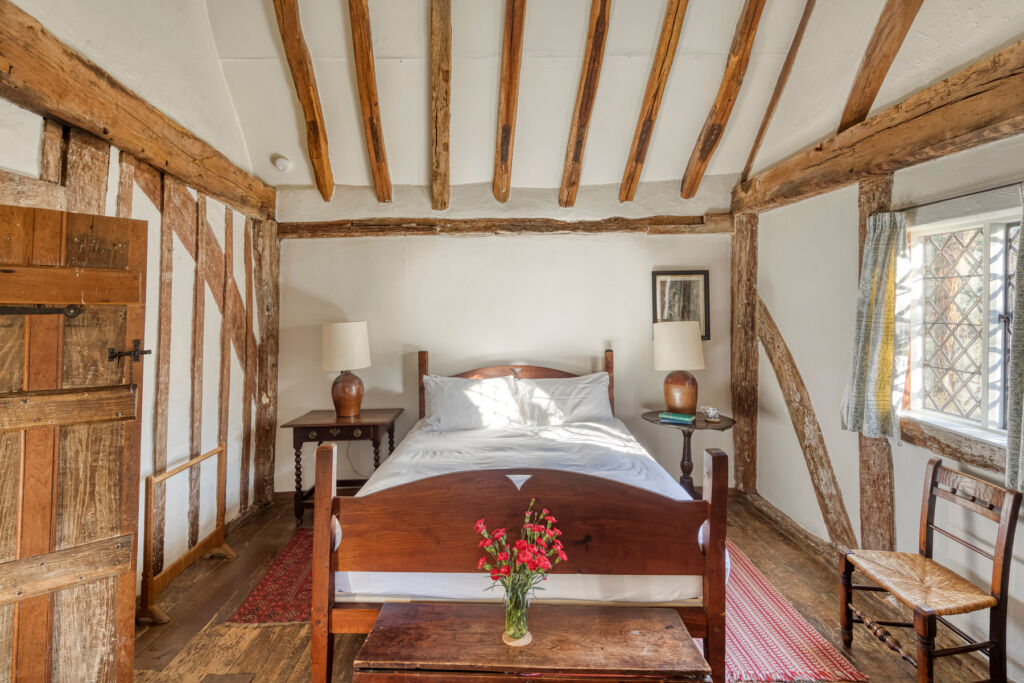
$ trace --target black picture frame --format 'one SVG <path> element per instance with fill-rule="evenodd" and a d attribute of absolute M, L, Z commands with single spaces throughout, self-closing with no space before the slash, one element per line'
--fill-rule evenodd
<path fill-rule="evenodd" d="M 676 270 L 652 271 L 652 316 L 655 323 L 659 322 L 679 320 L 695 320 L 701 323 L 703 340 L 710 340 L 710 307 L 709 284 L 709 270 Z M 679 314 L 662 315 L 664 310 L 659 311 L 659 282 L 669 283 L 674 281 L 680 283 L 697 283 L 700 289 L 699 296 L 702 301 L 698 302 L 696 317 Z"/>

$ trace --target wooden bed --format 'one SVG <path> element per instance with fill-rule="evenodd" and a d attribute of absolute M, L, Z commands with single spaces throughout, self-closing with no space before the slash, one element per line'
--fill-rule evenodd
<path fill-rule="evenodd" d="M 333 655 L 333 633 L 369 633 L 383 603 L 335 602 L 335 572 L 472 572 L 480 555 L 473 523 L 482 516 L 493 521 L 519 519 L 526 503 L 532 496 L 556 509 L 570 561 L 556 571 L 611 575 L 683 575 L 703 577 L 702 599 L 675 607 L 693 637 L 703 637 L 714 683 L 725 682 L 725 548 L 728 469 L 727 454 L 715 448 L 705 451 L 704 500 L 675 500 L 626 484 L 574 472 L 521 468 L 454 473 L 423 479 L 360 497 L 336 496 L 336 446 L 332 443 L 317 447 L 314 510 L 312 625 L 312 680 L 330 681 Z M 539 366 L 505 365 L 479 368 L 455 376 L 475 378 L 515 374 L 524 378 L 573 377 L 571 373 Z M 420 352 L 420 415 L 424 410 L 423 378 L 428 368 L 426 352 Z M 508 477 L 509 473 L 531 475 L 519 490 Z M 336 550 L 332 548 L 332 529 L 340 524 L 342 538 Z M 612 351 L 605 351 L 605 367 L 612 374 Z M 703 526 L 704 542 L 697 540 Z"/>

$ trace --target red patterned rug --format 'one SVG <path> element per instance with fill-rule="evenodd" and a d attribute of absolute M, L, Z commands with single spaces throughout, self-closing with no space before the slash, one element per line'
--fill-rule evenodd
<path fill-rule="evenodd" d="M 731 565 L 727 594 L 726 668 L 728 681 L 862 681 L 867 679 L 805 621 L 734 544 L 728 542 Z M 300 529 L 282 552 L 257 586 L 229 621 L 233 623 L 266 624 L 306 621 L 310 618 L 312 529 Z"/>

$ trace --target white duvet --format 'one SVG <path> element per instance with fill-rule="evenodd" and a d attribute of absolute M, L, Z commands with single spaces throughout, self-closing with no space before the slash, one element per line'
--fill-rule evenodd
<path fill-rule="evenodd" d="M 646 452 L 620 420 L 527 428 L 492 429 L 440 432 L 424 429 L 421 420 L 356 495 L 362 496 L 429 477 L 461 471 L 516 468 L 550 469 L 577 472 L 625 483 L 677 500 L 691 500 L 686 491 Z M 484 590 L 492 583 L 485 573 L 336 572 L 336 599 L 343 601 L 391 601 L 421 599 L 446 600 L 501 600 L 501 594 Z M 555 570 L 537 597 L 546 601 L 631 602 L 681 603 L 701 598 L 702 576 L 628 576 L 564 574 Z"/>

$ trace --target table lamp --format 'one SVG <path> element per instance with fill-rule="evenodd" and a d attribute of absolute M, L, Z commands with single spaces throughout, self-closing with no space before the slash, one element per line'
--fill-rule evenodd
<path fill-rule="evenodd" d="M 367 325 L 365 321 L 356 322 L 339 322 L 322 324 L 322 368 L 326 371 L 341 371 L 332 384 L 332 396 L 337 417 L 351 417 L 359 414 L 363 393 L 363 381 L 350 370 L 369 367 L 371 365 Z"/>
<path fill-rule="evenodd" d="M 664 381 L 664 392 L 667 409 L 672 412 L 695 416 L 697 407 L 698 383 L 689 370 L 700 370 L 705 368 L 702 346 L 700 322 L 695 321 L 673 321 L 653 323 L 654 368 L 659 371 L 670 371 Z"/>

